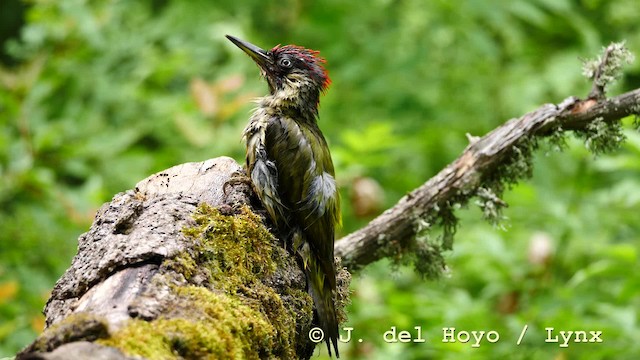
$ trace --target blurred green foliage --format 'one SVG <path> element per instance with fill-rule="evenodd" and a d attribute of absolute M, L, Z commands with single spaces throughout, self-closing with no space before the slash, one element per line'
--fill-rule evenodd
<path fill-rule="evenodd" d="M 357 179 L 373 179 L 383 188 L 383 210 L 458 156 L 467 143 L 466 133 L 482 135 L 508 119 L 571 95 L 586 96 L 591 86 L 581 75 L 581 59 L 595 56 L 608 42 L 624 40 L 632 51 L 640 54 L 640 9 L 634 0 L 564 0 L 462 1 L 376 0 L 358 2 L 285 0 L 281 1 L 133 1 L 31 0 L 25 4 L 12 0 L 4 2 L 3 24 L 18 24 L 19 37 L 2 27 L 0 31 L 10 37 L 2 43 L 0 81 L 0 356 L 8 356 L 31 341 L 44 325 L 40 312 L 54 283 L 69 265 L 80 233 L 87 230 L 97 208 L 116 193 L 133 187 L 138 180 L 172 165 L 224 155 L 244 159 L 240 135 L 252 108 L 251 99 L 266 92 L 254 64 L 223 37 L 230 33 L 266 47 L 290 42 L 320 50 L 327 60 L 334 84 L 322 101 L 320 125 L 331 146 L 344 198 L 344 234 L 357 229 L 372 218 L 356 210 Z M 563 153 L 548 145 L 537 151 L 533 178 L 506 192 L 505 230 L 485 224 L 478 208 L 460 209 L 461 225 L 448 260 L 451 276 L 435 282 L 424 282 L 408 268 L 381 261 L 355 275 L 349 324 L 355 339 L 341 347 L 344 358 L 385 359 L 394 356 L 404 359 L 522 358 L 527 359 L 630 359 L 640 357 L 640 274 L 639 269 L 640 235 L 640 137 L 628 118 L 624 121 L 627 140 L 619 151 L 594 158 L 579 140 L 569 137 Z M 561 330 L 602 330 L 603 344 L 571 344 L 567 349 L 544 341 L 548 326 Z M 500 341 L 475 348 L 469 343 L 442 343 L 442 327 L 500 332 Z M 419 325 L 426 343 L 384 343 L 382 335 L 393 326 L 414 332 Z M 627 68 L 625 78 L 610 90 L 614 93 L 640 87 L 640 68 L 637 62 Z M 530 327 L 520 347 L 515 343 L 525 323 Z"/>

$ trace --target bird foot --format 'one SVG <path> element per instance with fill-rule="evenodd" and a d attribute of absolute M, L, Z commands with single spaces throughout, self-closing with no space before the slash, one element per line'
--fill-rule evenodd
<path fill-rule="evenodd" d="M 223 185 L 223 191 L 224 195 L 228 195 L 229 187 L 235 187 L 241 185 L 245 185 L 250 188 L 253 186 L 250 178 L 242 171 L 237 171 L 232 173 L 230 177 Z M 244 190 L 246 189 L 241 189 Z"/>
<path fill-rule="evenodd" d="M 228 180 L 222 185 L 223 195 L 223 202 L 226 207 L 228 207 L 227 212 L 235 214 L 239 213 L 244 205 L 249 205 L 255 200 L 251 199 L 255 196 L 252 187 L 251 181 L 242 170 L 231 174 Z"/>

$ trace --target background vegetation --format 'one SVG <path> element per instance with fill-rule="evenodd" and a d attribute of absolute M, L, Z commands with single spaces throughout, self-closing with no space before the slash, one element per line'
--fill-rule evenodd
<path fill-rule="evenodd" d="M 43 325 L 42 308 L 55 281 L 68 266 L 75 252 L 77 236 L 88 229 L 97 208 L 118 192 L 129 189 L 146 176 L 176 164 L 224 155 L 243 161 L 243 146 L 239 137 L 252 108 L 251 99 L 267 91 L 251 61 L 223 37 L 229 33 L 266 47 L 290 42 L 323 51 L 334 84 L 321 103 L 321 127 L 330 142 L 344 199 L 344 234 L 356 229 L 456 158 L 468 142 L 464 134 L 482 135 L 510 118 L 571 95 L 586 96 L 591 86 L 580 72 L 581 58 L 592 57 L 611 41 L 625 40 L 632 51 L 640 55 L 640 8 L 635 0 L 425 1 L 420 0 L 322 1 L 166 1 L 4 0 L 0 6 L 1 67 L 0 72 L 0 357 L 9 355 L 33 340 Z M 569 137 L 563 152 L 546 145 L 536 154 L 534 176 L 505 194 L 509 206 L 502 228 L 484 223 L 476 207 L 457 211 L 462 220 L 452 252 L 448 255 L 449 277 L 436 281 L 423 281 L 409 266 L 382 260 L 355 275 L 348 325 L 354 328 L 354 340 L 340 348 L 346 359 L 426 359 L 508 358 L 545 359 L 631 359 L 640 357 L 640 273 L 639 269 L 640 233 L 640 136 L 628 118 L 624 121 L 627 140 L 618 151 L 595 158 L 580 141 Z M 602 330 L 603 344 L 573 344 L 566 349 L 544 341 L 546 326 L 567 330 Z M 500 341 L 473 349 L 470 343 L 442 343 L 442 327 L 500 332 Z M 426 343 L 386 344 L 381 336 L 393 326 L 405 331 L 421 325 Z M 640 65 L 633 63 L 612 93 L 640 87 Z M 381 186 L 373 204 L 363 206 L 360 192 L 373 183 Z M 530 328 L 521 346 L 514 345 L 524 323 Z"/>

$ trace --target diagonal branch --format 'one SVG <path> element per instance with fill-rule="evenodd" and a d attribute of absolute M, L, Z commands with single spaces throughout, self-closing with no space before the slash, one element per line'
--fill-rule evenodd
<path fill-rule="evenodd" d="M 348 235 L 336 242 L 335 249 L 336 256 L 342 257 L 343 264 L 349 269 L 356 269 L 385 257 L 395 255 L 399 249 L 407 249 L 419 229 L 415 224 L 417 219 L 426 217 L 451 201 L 458 201 L 461 195 L 476 194 L 483 185 L 483 179 L 504 162 L 506 158 L 523 141 L 551 135 L 554 131 L 587 130 L 590 123 L 599 120 L 609 124 L 629 115 L 640 113 L 640 88 L 616 97 L 598 101 L 594 99 L 581 100 L 571 97 L 557 105 L 547 104 L 517 119 L 512 119 L 469 145 L 457 159 L 428 181 L 405 196 L 394 206 L 376 218 L 363 228 Z"/>

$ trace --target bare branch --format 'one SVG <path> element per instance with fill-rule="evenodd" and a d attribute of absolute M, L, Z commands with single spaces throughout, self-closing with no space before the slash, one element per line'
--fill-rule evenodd
<path fill-rule="evenodd" d="M 426 217 L 451 201 L 459 202 L 461 196 L 468 197 L 473 196 L 483 184 L 483 178 L 494 170 L 524 141 L 551 135 L 554 131 L 585 130 L 590 123 L 596 120 L 611 124 L 629 115 L 640 113 L 640 88 L 610 99 L 598 101 L 594 99 L 581 100 L 571 97 L 557 105 L 548 104 L 519 118 L 511 120 L 469 145 L 457 159 L 421 186 L 405 196 L 394 206 L 376 218 L 363 228 L 337 241 L 335 247 L 336 256 L 342 257 L 343 263 L 348 269 L 356 269 L 385 257 L 397 254 L 398 249 L 408 249 L 417 231 L 416 220 Z"/>

